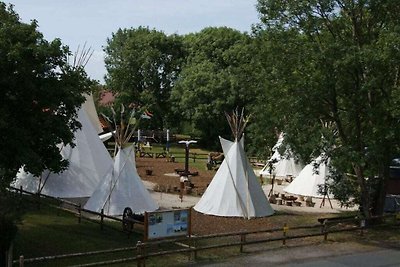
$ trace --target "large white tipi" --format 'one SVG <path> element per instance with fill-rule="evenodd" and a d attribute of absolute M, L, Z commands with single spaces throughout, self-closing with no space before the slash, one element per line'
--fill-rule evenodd
<path fill-rule="evenodd" d="M 146 211 L 153 211 L 159 208 L 156 202 L 153 200 L 138 174 L 135 164 L 135 154 L 133 145 L 122 149 L 120 149 L 115 158 L 114 167 L 113 171 L 107 176 L 105 180 L 100 183 L 93 194 L 85 205 L 85 209 L 91 210 L 99 212 L 103 209 L 104 213 L 108 215 L 122 215 L 125 207 L 130 207 L 134 213 L 143 213 Z"/>
<path fill-rule="evenodd" d="M 97 186 L 112 169 L 113 163 L 111 158 L 104 145 L 99 138 L 97 132 L 90 121 L 85 110 L 82 107 L 78 112 L 78 119 L 83 127 L 75 132 L 75 147 L 67 146 L 60 146 L 60 152 L 64 159 L 69 160 L 69 165 L 66 170 L 58 174 L 47 171 L 43 172 L 41 177 L 35 177 L 31 174 L 26 172 L 21 169 L 17 176 L 15 181 L 12 185 L 18 189 L 21 185 L 24 190 L 35 193 L 39 192 L 51 196 L 65 198 L 86 197 L 91 196 Z"/>
<path fill-rule="evenodd" d="M 126 146 L 127 142 L 129 141 L 135 130 L 133 124 L 125 124 L 123 118 L 125 109 L 121 105 L 121 118 L 119 124 L 115 123 L 116 119 L 114 114 L 114 123 L 117 127 L 113 133 L 117 146 L 118 152 L 115 158 L 113 169 L 98 185 L 95 191 L 84 206 L 87 209 L 99 212 L 103 209 L 104 214 L 117 216 L 122 215 L 125 208 L 128 207 L 135 213 L 141 213 L 154 211 L 160 207 L 157 204 L 152 198 L 138 174 L 135 161 L 135 150 L 133 146 Z M 132 121 L 133 111 L 127 121 Z"/>
<path fill-rule="evenodd" d="M 299 175 L 286 187 L 283 190 L 288 193 L 298 195 L 305 196 L 309 196 L 319 198 L 325 197 L 323 193 L 321 195 L 319 188 L 325 186 L 326 180 L 329 175 L 329 168 L 324 160 L 322 156 L 320 156 L 314 160 L 303 168 Z M 332 197 L 331 195 L 328 196 Z"/>
<path fill-rule="evenodd" d="M 225 156 L 225 158 L 202 197 L 194 207 L 196 211 L 206 214 L 231 217 L 243 217 L 249 219 L 253 217 L 260 217 L 269 216 L 274 213 L 260 185 L 244 151 L 244 147 L 243 136 L 239 142 L 238 137 L 241 137 L 244 129 L 245 123 L 242 116 L 235 115 L 231 115 L 236 118 L 233 123 L 229 120 L 235 136 L 234 142 L 220 138 L 221 145 Z"/>

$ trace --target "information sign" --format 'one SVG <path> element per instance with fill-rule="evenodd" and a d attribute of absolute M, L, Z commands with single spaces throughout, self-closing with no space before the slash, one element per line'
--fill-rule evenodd
<path fill-rule="evenodd" d="M 190 235 L 190 209 L 182 209 L 178 210 L 173 210 L 159 211 L 146 213 L 146 218 L 145 222 L 146 230 L 146 239 L 157 239 L 169 237 L 181 236 L 185 236 Z"/>

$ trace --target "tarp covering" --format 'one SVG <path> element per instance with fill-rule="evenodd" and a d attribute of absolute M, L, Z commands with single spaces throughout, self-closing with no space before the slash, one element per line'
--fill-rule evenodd
<path fill-rule="evenodd" d="M 310 164 L 306 165 L 297 177 L 286 187 L 283 190 L 288 193 L 298 195 L 315 197 L 320 198 L 325 195 L 319 193 L 319 187 L 325 185 L 326 180 L 329 175 L 329 169 L 327 165 L 320 155 L 317 159 L 313 160 Z M 316 169 L 315 166 L 319 166 Z M 328 195 L 331 197 L 333 195 Z"/>
<path fill-rule="evenodd" d="M 122 149 L 120 149 L 115 158 L 114 167 L 114 171 L 109 173 L 105 180 L 100 183 L 93 194 L 88 201 L 85 206 L 86 209 L 100 212 L 103 208 L 106 215 L 122 215 L 123 211 L 125 207 L 130 207 L 134 213 L 144 213 L 145 211 L 149 212 L 158 209 L 158 206 L 152 198 L 143 183 L 137 172 L 135 161 L 135 155 L 133 146 Z"/>
<path fill-rule="evenodd" d="M 197 211 L 206 214 L 221 216 L 228 216 L 249 218 L 254 217 L 262 217 L 272 215 L 274 212 L 269 203 L 257 179 L 244 151 L 242 138 L 240 142 L 231 142 L 220 137 L 220 141 L 224 152 L 225 158 L 199 202 L 193 207 Z"/>
<path fill-rule="evenodd" d="M 385 199 L 384 210 L 386 212 L 400 212 L 400 195 L 387 195 Z"/>
<path fill-rule="evenodd" d="M 31 174 L 26 172 L 21 169 L 17 176 L 16 180 L 12 185 L 18 188 L 22 186 L 24 190 L 31 192 L 37 193 L 39 189 L 43 187 L 41 193 L 52 196 L 64 198 L 85 197 L 91 196 L 99 182 L 103 180 L 106 175 L 112 170 L 113 162 L 109 154 L 104 145 L 99 138 L 97 133 L 83 108 L 78 111 L 78 119 L 82 125 L 82 129 L 75 131 L 75 147 L 68 146 L 60 147 L 63 158 L 69 160 L 69 165 L 68 169 L 61 173 L 57 174 L 46 171 L 42 174 L 41 178 L 35 177 Z"/>

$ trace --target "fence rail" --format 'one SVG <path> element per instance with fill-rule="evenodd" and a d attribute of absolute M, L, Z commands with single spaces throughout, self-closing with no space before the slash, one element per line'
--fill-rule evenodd
<path fill-rule="evenodd" d="M 117 217 L 104 214 L 104 210 L 102 208 L 101 212 L 97 212 L 90 210 L 85 209 L 79 204 L 63 199 L 39 193 L 33 193 L 22 189 L 22 187 L 18 188 L 13 187 L 9 187 L 9 189 L 14 191 L 20 195 L 21 198 L 23 194 L 32 196 L 37 197 L 36 201 L 38 201 L 38 205 L 40 205 L 40 198 L 44 198 L 54 200 L 62 204 L 67 205 L 72 207 L 72 209 L 68 209 L 64 207 L 51 204 L 46 204 L 59 210 L 65 211 L 73 214 L 78 217 L 78 222 L 80 223 L 82 219 L 83 219 L 100 224 L 101 230 L 106 225 L 104 222 L 104 218 L 122 223 L 122 219 Z M 101 220 L 96 220 L 92 218 L 86 217 L 83 213 L 91 214 L 92 215 L 99 216 Z M 114 229 L 116 228 L 110 227 Z M 122 231 L 122 226 L 121 229 Z"/>
<path fill-rule="evenodd" d="M 18 260 L 14 260 L 12 264 L 17 264 L 24 267 L 24 263 L 28 263 L 70 258 L 104 254 L 122 251 L 135 251 L 136 255 L 133 257 L 76 265 L 77 266 L 93 266 L 108 265 L 131 261 L 137 261 L 137 266 L 145 266 L 146 259 L 167 255 L 185 253 L 189 253 L 189 260 L 196 260 L 197 252 L 207 250 L 217 249 L 226 247 L 239 246 L 240 252 L 244 252 L 244 246 L 248 245 L 273 242 L 281 242 L 284 246 L 288 240 L 299 239 L 322 236 L 325 242 L 330 234 L 354 231 L 360 231 L 361 236 L 366 228 L 377 226 L 387 225 L 386 222 L 379 224 L 373 224 L 369 225 L 363 218 L 355 217 L 351 218 L 347 217 L 336 217 L 329 223 L 329 218 L 325 218 L 320 224 L 307 225 L 290 227 L 286 224 L 281 227 L 270 229 L 251 231 L 245 231 L 197 236 L 191 236 L 172 239 L 152 241 L 144 243 L 139 241 L 134 247 L 121 248 L 99 251 L 50 256 L 26 259 L 22 256 Z M 204 240 L 212 240 L 225 237 L 229 237 L 230 239 L 220 244 L 210 244 L 211 242 L 204 244 L 200 244 L 199 241 Z M 248 236 L 267 233 L 281 233 L 281 235 L 274 237 L 251 239 Z M 392 225 L 399 226 L 399 217 L 395 215 L 386 215 L 379 217 L 374 217 L 373 220 L 380 219 L 394 218 Z M 289 234 L 298 230 L 320 230 L 316 232 L 300 233 Z M 172 249 L 158 251 L 162 245 L 167 245 Z M 150 252 L 151 247 L 157 251 L 152 252 Z M 232 238 L 239 237 L 239 240 Z M 343 222 L 347 222 L 344 226 Z"/>

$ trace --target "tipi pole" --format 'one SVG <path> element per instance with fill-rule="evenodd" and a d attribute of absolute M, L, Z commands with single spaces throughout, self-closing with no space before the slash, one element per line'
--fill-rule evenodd
<path fill-rule="evenodd" d="M 331 209 L 333 209 L 333 206 L 330 199 L 329 195 L 327 191 L 325 191 L 322 202 L 321 201 L 320 208 L 325 205 L 325 198 L 327 198 L 330 205 Z"/>
<path fill-rule="evenodd" d="M 227 165 L 230 177 L 232 181 L 232 183 L 234 187 L 236 194 L 239 200 L 240 206 L 242 210 L 242 211 L 246 217 L 249 217 L 247 212 L 244 207 L 244 203 L 242 199 L 236 186 L 235 181 L 232 174 L 231 169 L 230 169 L 228 161 L 229 161 L 229 158 L 227 158 L 226 157 L 225 162 Z"/>

